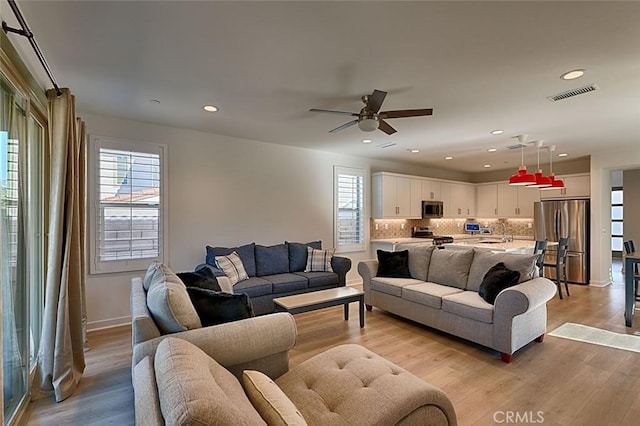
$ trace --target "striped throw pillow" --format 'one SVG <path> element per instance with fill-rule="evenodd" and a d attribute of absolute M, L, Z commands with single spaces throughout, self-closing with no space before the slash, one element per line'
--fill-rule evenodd
<path fill-rule="evenodd" d="M 237 252 L 235 251 L 230 254 L 225 256 L 216 256 L 215 259 L 216 266 L 223 271 L 226 277 L 228 277 L 232 285 L 234 285 L 239 282 L 248 279 L 248 275 L 240 258 Z"/>
<path fill-rule="evenodd" d="M 334 249 L 319 250 L 307 247 L 308 254 L 306 267 L 304 272 L 333 272 L 331 265 L 331 260 L 335 251 Z"/>

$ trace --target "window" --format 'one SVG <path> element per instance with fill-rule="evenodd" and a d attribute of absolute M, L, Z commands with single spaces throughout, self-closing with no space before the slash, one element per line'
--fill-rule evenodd
<path fill-rule="evenodd" d="M 334 200 L 335 210 L 335 247 L 337 252 L 365 251 L 365 235 L 364 192 L 365 170 L 334 166 L 334 186 L 335 196 Z"/>
<path fill-rule="evenodd" d="M 167 204 L 165 195 L 164 146 L 96 137 L 92 141 L 90 180 L 90 193 L 93 209 L 90 227 L 90 258 L 90 273 L 103 273 L 125 271 L 144 270 L 152 260 L 163 261 L 164 247 L 164 209 Z"/>
<path fill-rule="evenodd" d="M 612 221 L 611 222 L 611 233 L 612 237 L 611 242 L 611 251 L 620 256 L 623 249 L 623 187 L 613 187 L 611 195 L 611 203 L 612 207 L 611 214 Z"/>

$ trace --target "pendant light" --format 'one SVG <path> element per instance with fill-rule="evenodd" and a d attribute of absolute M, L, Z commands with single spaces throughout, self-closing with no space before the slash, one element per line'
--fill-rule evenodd
<path fill-rule="evenodd" d="M 549 153 L 550 172 L 549 177 L 551 180 L 551 186 L 540 188 L 540 190 L 544 190 L 561 189 L 565 187 L 563 180 L 559 179 L 555 179 L 555 176 L 553 172 L 552 163 L 553 152 L 554 152 L 556 148 L 555 144 L 548 147 Z"/>
<path fill-rule="evenodd" d="M 539 159 L 540 149 L 544 142 L 540 140 L 535 142 L 537 149 L 537 159 L 538 169 L 536 173 L 534 174 L 535 178 L 535 182 L 533 184 L 526 186 L 529 188 L 536 188 L 541 189 L 547 187 L 551 187 L 552 183 L 551 178 L 543 175 L 540 166 L 540 157 Z"/>
<path fill-rule="evenodd" d="M 520 186 L 524 186 L 528 185 L 535 184 L 536 180 L 534 175 L 527 172 L 526 167 L 524 164 L 524 141 L 525 143 L 528 135 L 520 135 L 516 137 L 520 143 L 521 147 L 521 164 L 519 167 L 518 172 L 510 177 L 509 181 L 509 185 Z"/>

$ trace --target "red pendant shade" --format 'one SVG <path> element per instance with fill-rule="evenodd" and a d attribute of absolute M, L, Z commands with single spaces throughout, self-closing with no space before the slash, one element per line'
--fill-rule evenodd
<path fill-rule="evenodd" d="M 525 165 L 521 165 L 517 173 L 511 176 L 509 180 L 509 185 L 515 185 L 524 186 L 531 185 L 536 183 L 536 178 L 533 174 L 527 173 Z"/>
<path fill-rule="evenodd" d="M 551 173 L 549 177 L 551 180 L 551 185 L 546 187 L 540 188 L 540 190 L 560 189 L 565 187 L 563 180 L 560 179 L 556 180 L 553 173 Z"/>
<path fill-rule="evenodd" d="M 545 176 L 543 175 L 541 170 L 539 169 L 535 174 L 535 183 L 527 186 L 529 188 L 535 188 L 542 189 L 546 187 L 551 187 L 552 185 L 552 180 L 550 176 Z"/>

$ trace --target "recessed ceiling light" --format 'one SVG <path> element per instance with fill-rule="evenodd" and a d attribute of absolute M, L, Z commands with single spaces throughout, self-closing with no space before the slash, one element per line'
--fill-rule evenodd
<path fill-rule="evenodd" d="M 558 157 L 567 157 L 568 155 L 568 153 L 560 153 L 559 152 Z"/>
<path fill-rule="evenodd" d="M 491 131 L 491 134 L 495 135 L 499 135 L 504 133 L 504 131 L 500 129 L 496 129 L 496 130 Z"/>
<path fill-rule="evenodd" d="M 372 140 L 370 139 L 362 139 L 361 142 L 365 144 L 368 144 L 372 142 Z"/>
<path fill-rule="evenodd" d="M 483 167 L 486 168 L 490 168 L 491 166 L 491 164 L 484 164 Z"/>
<path fill-rule="evenodd" d="M 497 152 L 497 149 L 495 148 L 491 148 L 487 149 L 487 151 L 493 153 L 493 152 Z"/>
<path fill-rule="evenodd" d="M 582 69 L 575 69 L 577 70 L 572 70 L 565 73 L 561 75 L 561 79 L 566 80 L 571 80 L 576 79 L 583 76 L 586 70 Z"/>
<path fill-rule="evenodd" d="M 446 160 L 451 160 L 454 158 L 451 156 L 447 156 L 443 158 Z"/>
<path fill-rule="evenodd" d="M 411 153 L 418 153 L 421 151 L 418 149 L 407 149 L 407 151 L 409 151 Z"/>
<path fill-rule="evenodd" d="M 218 111 L 218 107 L 211 105 L 206 105 L 202 108 L 206 111 L 211 112 L 216 112 Z"/>

